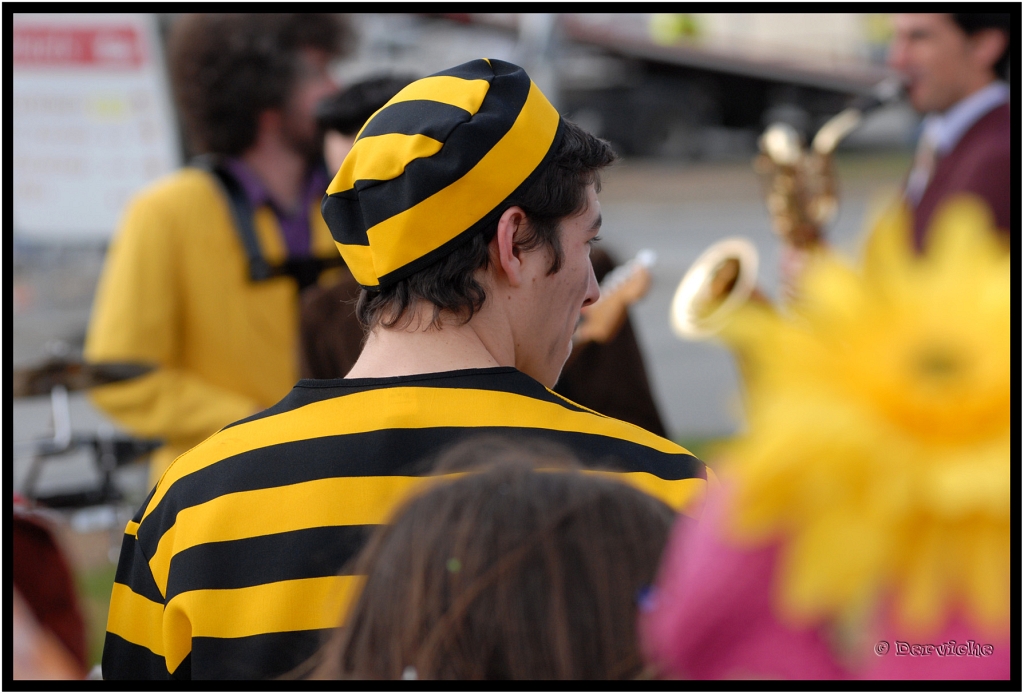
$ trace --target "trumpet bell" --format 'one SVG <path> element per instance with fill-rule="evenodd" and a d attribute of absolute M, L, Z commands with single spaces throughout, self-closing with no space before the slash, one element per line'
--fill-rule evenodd
<path fill-rule="evenodd" d="M 753 244 L 744 238 L 735 237 L 723 240 L 709 247 L 691 266 L 679 283 L 672 302 L 670 312 L 670 323 L 674 333 L 680 338 L 686 340 L 698 340 L 710 337 L 719 332 L 728 320 L 731 313 L 748 300 L 756 288 L 759 255 Z"/>

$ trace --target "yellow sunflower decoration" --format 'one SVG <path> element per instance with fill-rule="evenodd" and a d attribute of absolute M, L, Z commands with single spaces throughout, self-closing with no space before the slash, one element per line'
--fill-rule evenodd
<path fill-rule="evenodd" d="M 800 301 L 785 316 L 749 308 L 735 320 L 731 338 L 745 343 L 756 369 L 747 391 L 748 430 L 729 448 L 723 473 L 734 481 L 733 529 L 738 539 L 750 542 L 782 540 L 775 593 L 780 614 L 791 622 L 808 623 L 824 619 L 857 624 L 882 604 L 892 606 L 891 618 L 911 633 L 927 634 L 958 614 L 988 634 L 1004 633 L 1008 625 L 1010 585 L 1010 258 L 994 233 L 988 208 L 974 198 L 958 198 L 937 214 L 926 253 L 916 257 L 911 250 L 909 216 L 902 208 L 883 217 L 868 240 L 863 263 L 857 268 L 828 253 L 811 263 L 800 285 Z"/>

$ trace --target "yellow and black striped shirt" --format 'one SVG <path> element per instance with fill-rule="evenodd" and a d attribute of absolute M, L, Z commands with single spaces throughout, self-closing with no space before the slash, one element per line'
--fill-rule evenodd
<path fill-rule="evenodd" d="M 586 465 L 603 469 L 690 514 L 702 503 L 707 479 L 704 465 L 683 448 L 635 426 L 594 413 L 563 398 L 512 367 L 499 367 L 390 378 L 300 381 L 285 399 L 266 411 L 225 428 L 172 463 L 126 530 L 112 594 L 103 659 L 104 678 L 265 678 L 283 674 L 310 657 L 330 629 L 338 625 L 360 577 L 339 574 L 374 529 L 428 474 L 422 463 L 458 441 L 487 433 L 516 438 L 540 436 L 572 450 Z"/>

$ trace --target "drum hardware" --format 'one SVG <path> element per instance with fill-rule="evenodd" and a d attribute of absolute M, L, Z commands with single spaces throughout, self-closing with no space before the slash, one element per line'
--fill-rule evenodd
<path fill-rule="evenodd" d="M 64 357 L 52 357 L 38 366 L 14 369 L 12 380 L 14 397 L 27 397 L 54 393 L 55 388 L 64 388 L 65 392 L 82 390 L 139 377 L 148 373 L 156 367 L 152 364 L 133 362 L 95 362 L 91 363 Z"/>
<path fill-rule="evenodd" d="M 142 459 L 162 444 L 158 441 L 136 439 L 111 432 L 99 435 L 74 434 L 71 424 L 69 391 L 86 389 L 136 378 L 150 372 L 154 365 L 129 362 L 111 362 L 89 363 L 61 356 L 52 357 L 38 366 L 16 369 L 13 375 L 14 397 L 26 397 L 49 393 L 53 436 L 28 442 L 31 453 L 31 462 L 22 486 L 22 493 L 25 497 L 50 508 L 71 509 L 119 501 L 123 496 L 114 483 L 114 474 L 117 469 Z M 97 487 L 61 494 L 39 495 L 36 490 L 43 464 L 51 458 L 68 454 L 84 448 L 91 450 L 93 461 L 102 479 Z"/>
<path fill-rule="evenodd" d="M 48 439 L 40 440 L 23 486 L 22 495 L 45 506 L 56 509 L 77 508 L 119 501 L 123 496 L 114 483 L 114 474 L 120 468 L 140 461 L 162 445 L 161 441 L 137 439 L 111 433 L 96 435 L 76 435 L 62 448 L 51 447 Z M 90 488 L 67 493 L 42 495 L 36 493 L 36 485 L 44 462 L 52 457 L 69 453 L 81 449 L 90 450 L 95 465 L 101 477 L 99 484 Z"/>

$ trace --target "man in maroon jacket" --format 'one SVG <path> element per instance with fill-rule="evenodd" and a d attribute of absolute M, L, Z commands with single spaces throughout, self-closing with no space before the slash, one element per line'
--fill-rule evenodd
<path fill-rule="evenodd" d="M 926 115 L 914 165 L 907 179 L 905 194 L 914 211 L 914 244 L 919 253 L 923 248 L 930 219 L 943 200 L 956 193 L 974 193 L 988 202 L 998 227 L 1008 239 L 1010 222 L 1011 170 L 1009 88 L 1004 80 L 1009 62 L 1009 14 L 973 14 L 901 14 L 894 17 L 895 32 L 888 63 L 905 76 L 908 97 L 915 110 Z"/>

